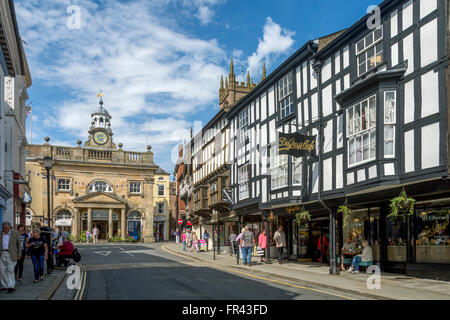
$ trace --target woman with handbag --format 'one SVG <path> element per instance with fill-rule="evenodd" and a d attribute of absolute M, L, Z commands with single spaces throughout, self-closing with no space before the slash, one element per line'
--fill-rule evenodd
<path fill-rule="evenodd" d="M 259 234 L 258 241 L 258 249 L 257 247 L 258 254 L 261 258 L 261 263 L 265 263 L 266 261 L 265 255 L 265 251 L 267 247 L 267 239 L 266 232 L 264 229 L 260 235 Z"/>

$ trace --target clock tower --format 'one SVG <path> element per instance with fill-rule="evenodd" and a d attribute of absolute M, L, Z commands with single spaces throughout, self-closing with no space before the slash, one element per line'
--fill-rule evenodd
<path fill-rule="evenodd" d="M 103 95 L 101 92 L 98 96 L 100 99 L 99 106 L 95 112 L 91 114 L 91 126 L 89 132 L 89 140 L 85 143 L 85 147 L 97 148 L 108 149 L 116 149 L 116 146 L 113 142 L 112 138 L 113 134 L 111 128 L 111 116 L 108 112 L 103 106 Z"/>

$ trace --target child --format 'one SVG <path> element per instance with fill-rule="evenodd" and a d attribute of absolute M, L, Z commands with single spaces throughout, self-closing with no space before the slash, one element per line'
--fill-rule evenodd
<path fill-rule="evenodd" d="M 90 241 L 91 233 L 88 231 L 86 231 L 86 243 L 89 243 Z"/>
<path fill-rule="evenodd" d="M 197 252 L 199 252 L 198 243 L 198 238 L 195 232 L 193 232 L 192 235 L 192 242 L 191 253 L 193 250 L 195 246 Z"/>

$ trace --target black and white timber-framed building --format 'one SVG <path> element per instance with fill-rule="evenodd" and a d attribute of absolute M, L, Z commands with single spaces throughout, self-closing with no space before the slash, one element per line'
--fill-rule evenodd
<path fill-rule="evenodd" d="M 375 262 L 385 269 L 417 274 L 430 274 L 443 278 L 447 277 L 450 263 L 450 195 L 449 102 L 448 39 L 450 17 L 448 0 L 387 0 L 380 4 L 381 24 L 373 29 L 368 28 L 367 15 L 347 29 L 323 38 L 308 42 L 227 112 L 230 128 L 230 182 L 234 199 L 233 207 L 242 223 L 251 223 L 255 232 L 268 228 L 270 238 L 279 224 L 284 225 L 288 238 L 289 258 L 302 261 L 322 261 L 337 256 L 344 240 L 349 235 L 365 238 L 373 248 Z M 278 154 L 278 132 L 289 133 L 297 132 L 318 137 L 317 152 L 319 156 L 298 158 Z M 390 200 L 398 195 L 403 189 L 416 200 L 415 214 L 404 221 L 393 222 L 387 218 Z M 312 214 L 312 221 L 307 225 L 297 226 L 294 213 L 302 206 Z M 337 212 L 338 207 L 345 204 L 353 210 L 347 222 Z M 321 249 L 317 242 L 326 236 L 330 246 Z"/>

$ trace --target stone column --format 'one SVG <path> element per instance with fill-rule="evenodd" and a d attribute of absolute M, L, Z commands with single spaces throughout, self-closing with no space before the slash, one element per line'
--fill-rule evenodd
<path fill-rule="evenodd" d="M 109 235 L 108 238 L 111 239 L 112 239 L 113 235 L 113 209 L 109 209 L 109 217 L 108 234 Z"/>
<path fill-rule="evenodd" d="M 80 234 L 79 228 L 79 215 L 80 217 L 79 209 L 75 209 L 75 211 L 74 215 L 72 219 L 72 235 L 74 238 L 78 238 Z"/>
<path fill-rule="evenodd" d="M 121 226 L 122 238 L 125 239 L 127 238 L 127 230 L 126 217 L 126 213 L 125 209 L 121 209 Z"/>
<path fill-rule="evenodd" d="M 86 231 L 92 232 L 92 209 L 90 208 L 88 208 L 88 230 Z"/>

